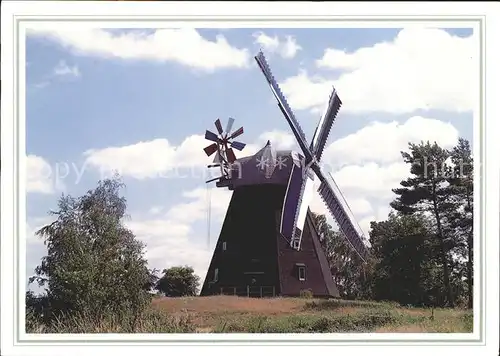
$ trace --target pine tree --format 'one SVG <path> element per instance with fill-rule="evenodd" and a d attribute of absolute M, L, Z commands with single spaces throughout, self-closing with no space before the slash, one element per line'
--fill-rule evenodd
<path fill-rule="evenodd" d="M 473 305 L 473 160 L 470 145 L 466 139 L 460 138 L 458 143 L 451 152 L 451 158 L 453 165 L 453 173 L 449 180 L 450 185 L 454 188 L 455 198 L 458 208 L 450 218 L 452 227 L 454 228 L 458 239 L 462 242 L 460 246 L 463 255 L 467 260 L 466 266 L 467 284 L 468 293 L 467 294 L 468 299 L 467 304 L 470 309 Z"/>
<path fill-rule="evenodd" d="M 454 299 L 450 275 L 450 252 L 453 247 L 454 242 L 446 232 L 449 224 L 448 217 L 451 211 L 456 211 L 456 203 L 452 200 L 453 190 L 448 180 L 452 173 L 451 168 L 447 163 L 451 153 L 435 144 L 421 142 L 420 144 L 409 144 L 409 153 L 405 152 L 401 153 L 405 162 L 411 165 L 410 172 L 412 176 L 401 182 L 401 188 L 392 189 L 397 196 L 390 206 L 403 214 L 411 214 L 419 212 L 433 218 L 434 234 L 437 240 L 438 253 L 442 267 L 443 281 L 446 292 L 447 303 L 450 307 L 454 307 Z"/>

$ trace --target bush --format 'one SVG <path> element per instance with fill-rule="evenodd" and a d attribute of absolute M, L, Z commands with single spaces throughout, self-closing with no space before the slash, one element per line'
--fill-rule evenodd
<path fill-rule="evenodd" d="M 178 267 L 173 267 L 163 270 L 163 276 L 158 281 L 155 288 L 161 293 L 169 297 L 194 296 L 197 294 L 199 281 L 199 277 L 195 275 L 192 267 L 186 266 L 176 266 Z"/>
<path fill-rule="evenodd" d="M 47 254 L 35 270 L 36 275 L 30 278 L 30 283 L 37 281 L 39 285 L 46 288 L 46 298 L 41 304 L 30 295 L 26 298 L 33 301 L 32 305 L 27 304 L 33 314 L 43 314 L 44 322 L 51 318 L 60 318 L 69 314 L 84 315 L 100 320 L 107 313 L 133 313 L 138 316 L 151 303 L 151 297 L 148 291 L 152 283 L 151 274 L 147 267 L 147 262 L 144 257 L 144 246 L 124 224 L 126 201 L 124 197 L 120 196 L 119 191 L 123 184 L 116 178 L 98 182 L 98 187 L 77 198 L 63 195 L 58 202 L 58 210 L 51 213 L 57 219 L 36 232 L 42 237 L 47 248 Z"/>
<path fill-rule="evenodd" d="M 313 294 L 311 289 L 304 289 L 306 290 L 301 290 L 300 293 L 300 297 L 303 298 L 309 299 L 313 298 Z"/>

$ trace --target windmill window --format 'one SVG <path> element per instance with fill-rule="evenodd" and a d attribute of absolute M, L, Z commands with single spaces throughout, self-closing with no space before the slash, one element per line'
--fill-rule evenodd
<path fill-rule="evenodd" d="M 215 268 L 214 273 L 214 282 L 217 282 L 218 280 L 218 268 Z"/>
<path fill-rule="evenodd" d="M 306 279 L 306 268 L 304 264 L 297 264 L 298 275 L 298 279 L 301 281 L 305 281 Z"/>
<path fill-rule="evenodd" d="M 299 267 L 298 272 L 299 280 L 304 281 L 306 279 L 305 268 L 306 267 L 303 266 Z"/>
<path fill-rule="evenodd" d="M 298 250 L 300 247 L 300 241 L 296 239 L 294 240 L 293 241 L 293 248 Z"/>
<path fill-rule="evenodd" d="M 226 251 L 227 245 L 227 244 L 228 243 L 224 242 L 223 241 L 222 246 L 223 251 Z"/>

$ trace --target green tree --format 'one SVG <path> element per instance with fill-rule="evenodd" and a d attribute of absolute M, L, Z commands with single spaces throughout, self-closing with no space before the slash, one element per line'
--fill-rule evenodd
<path fill-rule="evenodd" d="M 135 238 L 134 234 L 124 226 L 123 221 L 126 211 L 126 200 L 118 193 L 123 184 L 116 175 L 113 179 L 100 180 L 96 188 L 77 198 L 65 194 L 59 199 L 58 210 L 50 213 L 56 217 L 56 220 L 40 229 L 37 234 L 42 237 L 47 248 L 47 254 L 35 270 L 35 275 L 30 278 L 30 283 L 37 281 L 40 286 L 44 286 L 49 304 L 53 314 L 81 312 L 100 319 L 106 311 L 117 312 L 126 311 L 137 316 L 149 303 L 151 297 L 147 290 L 151 283 L 151 273 L 147 268 L 147 263 L 143 255 L 143 244 Z"/>
<path fill-rule="evenodd" d="M 428 228 L 427 219 L 421 214 L 408 215 L 391 212 L 386 221 L 376 222 L 371 223 L 370 239 L 372 256 L 376 261 L 372 277 L 372 294 L 374 300 L 394 300 L 402 304 L 419 305 L 433 303 L 432 299 L 441 292 L 434 289 L 440 284 L 430 279 L 428 275 L 431 267 L 435 265 L 433 255 L 433 240 Z"/>
<path fill-rule="evenodd" d="M 192 296 L 197 295 L 199 282 L 199 277 L 195 275 L 192 267 L 186 266 L 178 266 L 162 270 L 163 276 L 157 281 L 156 289 L 160 292 L 169 297 Z"/>
<path fill-rule="evenodd" d="M 368 279 L 369 275 L 366 270 L 370 268 L 370 264 L 367 265 L 362 262 L 356 252 L 347 244 L 339 231 L 335 231 L 328 223 L 325 215 L 317 214 L 313 214 L 314 221 L 319 234 L 321 243 L 330 267 L 331 272 L 340 294 L 342 298 L 351 299 L 357 299 L 368 298 L 370 294 Z"/>
<path fill-rule="evenodd" d="M 470 309 L 473 305 L 473 169 L 474 171 L 472 154 L 470 144 L 466 139 L 460 138 L 458 144 L 451 150 L 451 158 L 453 166 L 453 174 L 449 180 L 450 185 L 454 188 L 454 197 L 458 206 L 456 210 L 451 212 L 450 221 L 451 219 L 451 226 L 460 242 L 458 245 L 458 253 L 466 258 L 467 294 L 467 304 Z"/>
<path fill-rule="evenodd" d="M 453 189 L 448 180 L 452 175 L 451 167 L 447 163 L 451 153 L 436 144 L 423 143 L 417 144 L 409 143 L 410 153 L 402 152 L 402 156 L 405 162 L 411 165 L 410 172 L 412 176 L 401 182 L 401 188 L 392 189 L 397 196 L 390 206 L 403 214 L 425 213 L 433 219 L 433 232 L 436 239 L 442 271 L 443 282 L 446 290 L 447 304 L 452 307 L 454 306 L 454 298 L 451 280 L 451 267 L 450 252 L 453 248 L 455 243 L 448 229 L 450 225 L 449 216 L 451 211 L 455 211 L 457 206 L 453 199 Z"/>

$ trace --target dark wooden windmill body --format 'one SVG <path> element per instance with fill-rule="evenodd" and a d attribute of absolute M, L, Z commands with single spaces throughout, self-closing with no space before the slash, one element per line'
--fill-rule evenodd
<path fill-rule="evenodd" d="M 296 138 L 302 152 L 275 150 L 270 141 L 254 155 L 236 159 L 232 147 L 242 151 L 246 144 L 230 141 L 243 133 L 243 127 L 230 135 L 230 130 L 234 120 L 230 120 L 224 133 L 219 119 L 215 122 L 219 135 L 207 131 L 205 137 L 215 143 L 204 149 L 208 156 L 216 153 L 213 167 L 220 167 L 221 176 L 215 179 L 217 187 L 224 187 L 233 191 L 231 200 L 223 224 L 201 291 L 202 296 L 220 294 L 261 297 L 278 296 L 298 296 L 302 291 L 309 290 L 315 297 L 340 297 L 334 282 L 309 207 L 312 197 L 315 177 L 319 178 L 319 193 L 330 212 L 336 220 L 347 241 L 364 261 L 367 253 L 361 230 L 357 225 L 346 203 L 331 176 L 325 175 L 318 164 L 329 132 L 341 104 L 335 90 L 330 99 L 330 104 L 325 115 L 320 122 L 310 145 L 305 143 L 305 137 L 271 73 L 263 54 L 255 57 L 271 87 L 280 107 Z"/>

